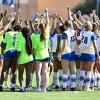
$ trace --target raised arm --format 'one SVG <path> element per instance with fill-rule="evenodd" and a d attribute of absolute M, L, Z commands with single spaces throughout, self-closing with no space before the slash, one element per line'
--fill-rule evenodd
<path fill-rule="evenodd" d="M 81 28 L 83 26 L 83 22 L 82 24 L 76 16 L 76 14 L 73 14 L 73 18 L 75 22 L 76 21 L 75 25 L 76 24 L 78 24 Z"/>
<path fill-rule="evenodd" d="M 93 13 L 91 13 L 89 14 L 91 23 L 94 23 L 94 18 Z"/>
<path fill-rule="evenodd" d="M 59 21 L 63 24 L 64 24 L 63 18 L 62 17 L 58 15 L 57 17 Z"/>
<path fill-rule="evenodd" d="M 93 16 L 95 23 L 98 23 L 96 24 L 100 25 L 100 21 L 98 16 L 96 15 L 96 11 L 95 10 L 91 11 L 93 12 Z"/>
<path fill-rule="evenodd" d="M 71 16 L 72 14 L 70 7 L 71 6 L 67 6 L 67 8 L 68 20 L 70 20 L 71 22 L 72 18 Z"/>
<path fill-rule="evenodd" d="M 10 22 L 5 25 L 6 26 L 1 27 L 0 31 L 0 35 L 4 34 L 11 25 L 14 20 L 14 17 L 10 17 L 12 18 L 8 21 Z"/>
<path fill-rule="evenodd" d="M 4 34 L 7 30 L 11 24 L 12 23 L 8 23 L 8 24 L 1 28 L 0 31 L 0 35 Z"/>
<path fill-rule="evenodd" d="M 0 21 L 0 28 L 4 27 L 3 26 L 3 15 Z"/>
<path fill-rule="evenodd" d="M 52 23 L 51 30 L 51 34 L 55 33 L 54 32 L 54 30 L 56 27 L 55 23 L 57 22 L 55 22 L 57 14 L 53 14 L 55 15 L 52 15 Z"/>
<path fill-rule="evenodd" d="M 81 23 L 85 24 L 84 23 L 86 22 L 84 18 L 82 17 L 81 12 L 82 11 L 78 11 L 77 13 L 81 21 Z"/>
<path fill-rule="evenodd" d="M 50 26 L 49 25 L 49 20 L 48 9 L 46 7 L 45 11 L 46 17 L 46 27 Z"/>
<path fill-rule="evenodd" d="M 25 20 L 24 23 L 25 23 L 25 27 L 27 27 L 28 29 L 29 25 L 27 20 Z"/>
<path fill-rule="evenodd" d="M 30 32 L 33 33 L 35 32 L 35 30 L 31 20 L 29 20 L 29 24 Z"/>

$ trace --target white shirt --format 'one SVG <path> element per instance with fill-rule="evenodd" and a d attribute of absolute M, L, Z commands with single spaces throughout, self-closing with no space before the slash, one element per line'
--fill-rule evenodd
<path fill-rule="evenodd" d="M 75 51 L 75 50 L 77 47 L 76 39 L 75 34 L 75 30 L 73 29 L 68 30 L 71 32 L 71 38 L 70 43 L 71 41 L 70 46 L 71 44 L 71 50 L 74 51 Z"/>
<path fill-rule="evenodd" d="M 96 38 L 96 42 L 99 52 L 100 52 L 100 32 Z"/>
<path fill-rule="evenodd" d="M 82 53 L 91 54 L 95 54 L 95 51 L 92 40 L 96 39 L 95 38 L 94 39 L 95 35 L 93 32 L 89 31 L 82 31 L 81 35 L 80 33 L 81 37 L 80 35 L 81 39 L 81 43 L 79 47 L 80 47 L 80 52 Z"/>
<path fill-rule="evenodd" d="M 72 52 L 71 47 L 71 41 L 70 43 L 71 39 L 71 32 L 69 31 L 64 31 L 66 32 L 62 33 L 62 38 L 63 36 L 64 38 L 63 34 L 66 34 L 67 39 L 66 37 L 65 41 L 66 39 L 66 45 L 62 54 L 63 55 L 64 54 L 71 53 Z M 61 40 L 61 47 L 62 49 L 63 42 L 63 38 Z"/>
<path fill-rule="evenodd" d="M 51 36 L 52 46 L 52 52 L 56 52 L 57 46 L 57 40 L 58 34 L 56 33 L 55 32 L 54 36 Z"/>

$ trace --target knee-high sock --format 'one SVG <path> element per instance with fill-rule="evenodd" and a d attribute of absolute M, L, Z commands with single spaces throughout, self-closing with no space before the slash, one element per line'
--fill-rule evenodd
<path fill-rule="evenodd" d="M 91 85 L 90 83 L 91 86 L 90 87 L 94 88 L 95 81 L 94 74 L 92 71 L 91 76 Z"/>
<path fill-rule="evenodd" d="M 58 85 L 58 72 L 53 72 L 53 81 L 54 85 Z"/>
<path fill-rule="evenodd" d="M 62 87 L 62 83 L 63 71 L 61 70 L 57 71 L 59 72 L 59 86 Z"/>
<path fill-rule="evenodd" d="M 90 85 L 92 73 L 91 71 L 87 71 L 86 77 L 86 81 L 85 85 L 86 89 L 90 88 Z"/>
<path fill-rule="evenodd" d="M 67 74 L 63 74 L 62 83 L 63 88 L 66 88 L 67 87 L 68 79 L 68 75 Z"/>
<path fill-rule="evenodd" d="M 82 87 L 84 85 L 85 75 L 86 71 L 82 70 L 80 72 L 80 86 Z"/>
<path fill-rule="evenodd" d="M 97 87 L 99 87 L 100 85 L 100 73 L 97 73 Z"/>
<path fill-rule="evenodd" d="M 71 82 L 70 85 L 71 83 L 71 88 L 76 88 L 76 74 L 71 74 Z"/>

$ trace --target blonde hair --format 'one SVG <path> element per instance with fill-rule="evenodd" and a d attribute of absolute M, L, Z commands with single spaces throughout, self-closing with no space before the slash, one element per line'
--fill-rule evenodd
<path fill-rule="evenodd" d="M 93 26 L 91 22 L 90 21 L 86 21 L 84 26 L 86 30 L 91 31 L 93 28 Z"/>

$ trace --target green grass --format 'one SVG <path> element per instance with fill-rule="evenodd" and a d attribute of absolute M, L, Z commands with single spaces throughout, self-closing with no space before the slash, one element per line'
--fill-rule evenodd
<path fill-rule="evenodd" d="M 7 89 L 5 93 L 5 90 L 4 92 L 0 92 L 0 100 L 100 100 L 100 91 L 96 91 L 92 92 L 81 91 L 76 93 L 68 92 L 69 91 L 63 92 L 59 91 L 53 92 L 55 91 L 51 92 L 43 93 L 44 92 L 39 93 L 33 92 L 35 90 L 31 89 L 31 92 L 23 93 L 17 92 L 13 93 L 15 92 L 9 92 L 9 89 Z M 36 86 L 35 77 L 35 73 L 34 75 L 33 86 Z M 18 81 L 17 79 L 17 83 L 18 85 Z M 51 80 L 51 78 L 49 79 Z M 49 82 L 51 83 L 51 81 Z"/>
<path fill-rule="evenodd" d="M 68 92 L 55 92 L 41 93 L 30 92 L 28 93 L 22 93 L 16 92 L 14 93 L 10 92 L 6 92 L 0 93 L 0 100 L 100 100 L 100 91 L 95 91 L 97 92 L 80 92 L 76 93 Z"/>

